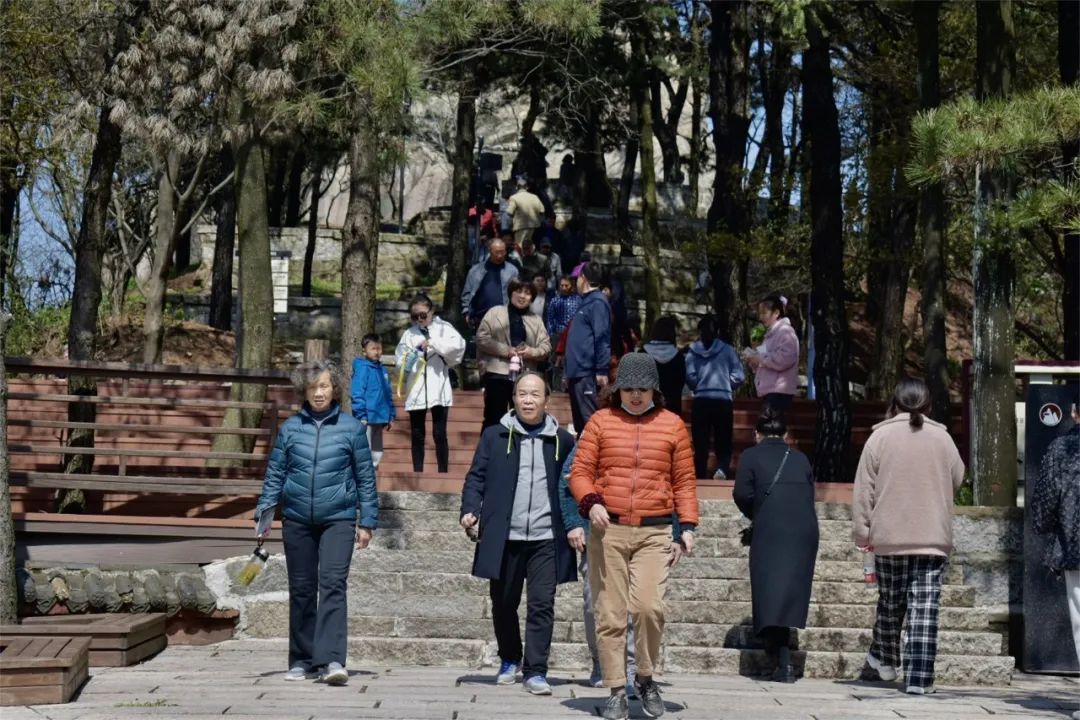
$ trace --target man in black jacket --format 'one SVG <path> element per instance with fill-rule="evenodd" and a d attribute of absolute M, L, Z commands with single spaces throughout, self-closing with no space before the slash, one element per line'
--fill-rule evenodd
<path fill-rule="evenodd" d="M 570 395 L 574 429 L 579 437 L 598 406 L 598 392 L 608 384 L 611 360 L 612 312 L 607 298 L 600 290 L 602 276 L 599 266 L 592 263 L 586 263 L 575 270 L 578 292 L 583 298 L 568 327 L 565 357 L 565 375 Z"/>
<path fill-rule="evenodd" d="M 545 409 L 550 390 L 541 376 L 528 371 L 514 384 L 514 410 L 505 415 L 500 424 L 485 429 L 463 488 L 460 523 L 478 542 L 471 574 L 489 579 L 494 629 L 502 664 L 495 681 L 499 684 L 514 684 L 519 670 L 524 675 L 524 691 L 540 695 L 552 694 L 546 676 L 553 627 L 556 584 L 576 581 L 576 554 L 567 541 L 567 533 L 561 516 L 558 492 L 562 465 L 575 441 Z M 528 582 L 525 647 L 523 652 L 517 611 L 526 578 Z"/>

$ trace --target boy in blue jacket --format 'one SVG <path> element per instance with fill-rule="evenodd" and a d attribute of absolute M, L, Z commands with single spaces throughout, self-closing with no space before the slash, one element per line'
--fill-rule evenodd
<path fill-rule="evenodd" d="M 732 451 L 733 415 L 733 391 L 745 380 L 745 370 L 734 347 L 717 337 L 716 324 L 714 317 L 706 316 L 699 323 L 700 339 L 690 346 L 686 359 L 686 384 L 693 392 L 691 424 L 695 469 L 698 478 L 706 478 L 710 439 L 714 447 L 718 464 L 714 478 L 723 479 L 729 474 Z"/>
<path fill-rule="evenodd" d="M 362 340 L 363 357 L 354 358 L 352 366 L 352 378 L 350 390 L 351 407 L 352 415 L 365 426 L 369 443 L 373 466 L 377 469 L 383 454 L 383 431 L 390 429 L 396 413 L 388 371 L 381 363 L 382 346 L 378 336 L 374 334 L 368 334 Z"/>

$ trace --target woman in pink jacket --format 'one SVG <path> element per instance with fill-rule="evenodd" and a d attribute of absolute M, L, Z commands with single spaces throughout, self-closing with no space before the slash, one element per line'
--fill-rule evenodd
<path fill-rule="evenodd" d="M 758 396 L 764 399 L 766 404 L 781 412 L 789 409 L 798 386 L 798 372 L 800 352 L 798 336 L 786 315 L 787 298 L 773 292 L 758 303 L 758 317 L 767 330 L 763 343 L 755 350 L 747 349 L 744 353 L 745 361 L 755 373 L 755 385 Z"/>

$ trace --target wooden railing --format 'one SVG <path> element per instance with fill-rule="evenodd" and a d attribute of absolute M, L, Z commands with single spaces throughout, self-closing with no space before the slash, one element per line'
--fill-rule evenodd
<path fill-rule="evenodd" d="M 223 383 L 255 383 L 269 386 L 288 385 L 288 374 L 278 371 L 81 362 L 13 357 L 5 359 L 8 376 L 68 377 L 74 375 L 114 381 L 94 395 L 79 395 L 51 392 L 9 392 L 9 403 L 33 404 L 35 410 L 28 418 L 9 412 L 9 428 L 28 428 L 28 432 L 13 431 L 10 435 L 21 435 L 24 441 L 9 436 L 8 452 L 12 456 L 30 456 L 26 459 L 13 458 L 11 484 L 29 487 L 82 489 L 135 493 L 188 493 L 214 495 L 258 495 L 266 459 L 283 412 L 289 412 L 292 405 L 273 398 L 257 403 L 214 398 L 179 397 L 177 390 L 196 384 L 213 383 L 218 391 Z M 213 412 L 230 409 L 263 410 L 263 420 L 259 428 L 226 428 L 219 425 L 160 422 L 75 422 L 67 419 L 67 406 L 73 402 L 161 414 L 172 410 Z M 264 452 L 234 452 L 118 447 L 119 442 L 99 442 L 175 435 L 212 437 L 222 435 L 254 437 Z M 66 473 L 61 469 L 64 458 L 73 454 L 116 459 L 116 464 L 95 464 L 92 473 Z M 72 430 L 94 430 L 97 447 L 68 447 L 65 439 Z M 66 419 L 43 419 L 50 409 Z M 59 430 L 58 437 L 40 431 Z M 136 380 L 150 383 L 136 388 Z M 214 467 L 218 463 L 229 463 L 229 467 Z"/>

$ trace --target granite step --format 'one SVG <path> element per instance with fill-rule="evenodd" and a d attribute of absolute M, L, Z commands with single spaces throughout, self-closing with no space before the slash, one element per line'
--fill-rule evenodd
<path fill-rule="evenodd" d="M 396 491 L 380 493 L 380 509 L 385 510 L 396 510 L 417 511 L 436 510 L 457 511 L 460 507 L 461 498 L 459 493 L 440 493 Z M 741 517 L 741 514 L 733 502 L 725 500 L 699 500 L 699 510 L 703 517 Z M 819 502 L 814 505 L 820 520 L 851 520 L 851 508 L 849 504 Z"/>
<path fill-rule="evenodd" d="M 488 640 L 437 639 L 351 636 L 348 641 L 349 662 L 351 667 L 416 665 L 425 666 L 463 666 L 479 668 L 493 668 L 497 660 L 494 643 Z M 770 669 L 769 660 L 763 650 L 696 646 L 667 646 L 662 649 L 661 672 L 700 674 L 762 675 Z M 942 685 L 1001 685 L 1010 683 L 1015 664 L 1010 656 L 988 656 L 939 654 L 936 663 L 936 682 Z M 805 651 L 793 652 L 793 664 L 808 677 L 819 678 L 856 679 L 865 661 L 865 652 Z M 554 642 L 551 647 L 550 664 L 553 672 L 588 670 L 592 663 L 585 644 Z"/>
<path fill-rule="evenodd" d="M 408 511 L 389 508 L 380 510 L 379 521 L 379 530 L 404 529 L 439 531 L 458 531 L 460 514 L 458 507 L 450 510 Z M 737 537 L 740 530 L 749 523 L 740 517 L 728 515 L 702 514 L 698 529 L 699 537 L 703 539 L 707 537 L 714 538 Z M 844 520 L 819 519 L 819 532 L 821 540 L 840 541 L 849 541 L 851 530 L 851 521 Z"/>
<path fill-rule="evenodd" d="M 352 636 L 361 636 L 440 639 L 487 640 L 492 638 L 492 621 L 487 618 L 460 619 L 451 624 L 436 618 L 350 617 L 349 631 Z M 760 649 L 764 646 L 749 625 L 718 625 L 695 623 L 666 623 L 664 631 L 664 643 L 668 646 L 698 646 L 746 649 Z M 808 628 L 792 632 L 792 648 L 810 651 L 864 652 L 869 648 L 873 631 L 868 628 Z M 962 631 L 949 630 L 939 632 L 939 653 L 951 655 L 1000 655 L 1005 652 L 1003 635 L 992 632 Z M 553 626 L 553 643 L 584 643 L 586 639 L 584 622 L 579 618 L 575 620 L 557 620 Z"/>
<path fill-rule="evenodd" d="M 454 550 L 434 550 L 421 553 L 409 553 L 378 548 L 371 548 L 354 556 L 353 571 L 376 572 L 426 572 L 471 573 L 474 545 Z M 696 556 L 683 559 L 671 572 L 672 578 L 733 579 L 744 579 L 748 577 L 748 563 L 746 558 L 721 558 Z M 815 567 L 815 581 L 827 581 L 863 583 L 863 563 L 859 561 L 828 561 L 819 559 Z M 951 563 L 946 566 L 943 580 L 945 585 L 963 585 L 963 565 Z"/>
<path fill-rule="evenodd" d="M 360 597 L 372 595 L 407 596 L 420 595 L 437 596 L 441 599 L 463 598 L 467 600 L 479 595 L 487 595 L 488 582 L 462 573 L 405 572 L 377 573 L 351 572 L 349 579 L 350 593 Z M 668 584 L 667 602 L 682 601 L 746 602 L 751 601 L 751 588 L 749 579 L 716 579 L 682 578 Z M 877 605 L 878 589 L 861 583 L 818 581 L 813 583 L 810 601 L 830 605 Z M 943 586 L 941 607 L 974 607 L 975 587 L 955 586 Z M 569 583 L 560 592 L 563 597 L 579 596 L 579 587 Z"/>

